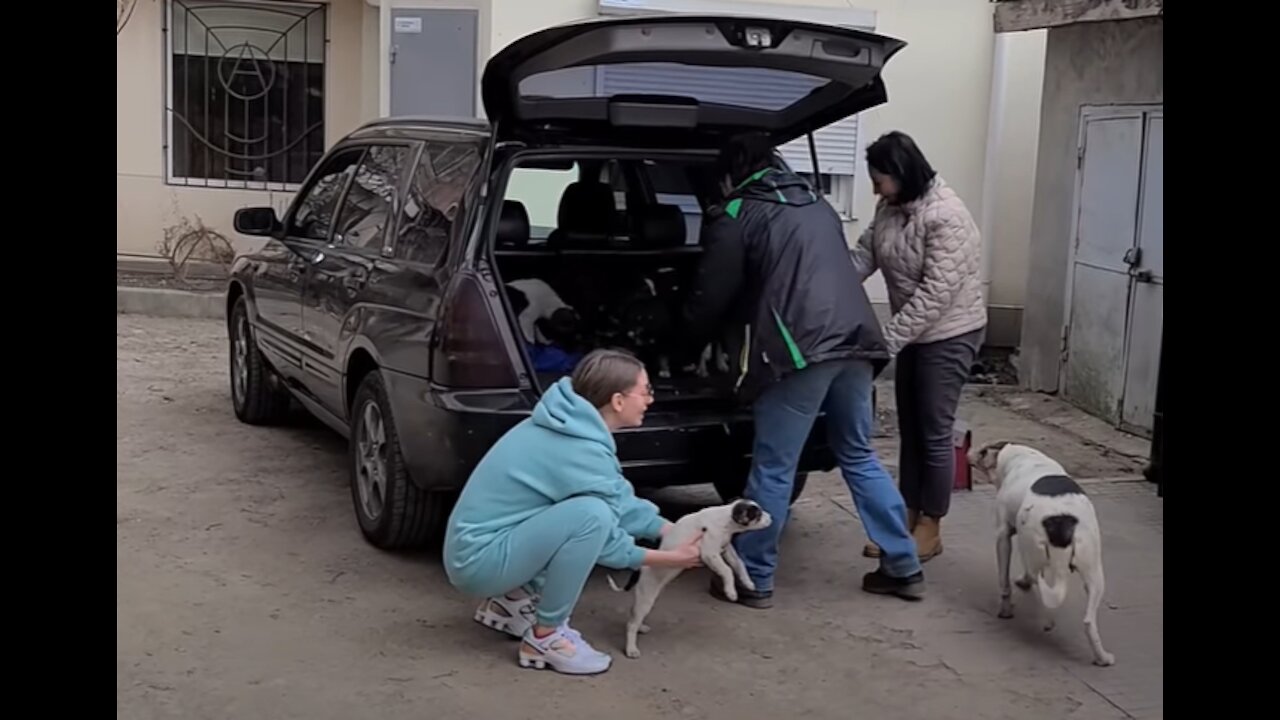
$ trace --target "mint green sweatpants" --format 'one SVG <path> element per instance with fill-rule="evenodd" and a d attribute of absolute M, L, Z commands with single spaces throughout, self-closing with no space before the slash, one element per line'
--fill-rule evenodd
<path fill-rule="evenodd" d="M 569 618 L 617 520 L 605 501 L 594 497 L 578 496 L 560 502 L 527 519 L 485 547 L 457 587 L 467 594 L 485 597 L 498 596 L 525 586 L 540 595 L 536 618 L 539 625 L 555 627 Z"/>

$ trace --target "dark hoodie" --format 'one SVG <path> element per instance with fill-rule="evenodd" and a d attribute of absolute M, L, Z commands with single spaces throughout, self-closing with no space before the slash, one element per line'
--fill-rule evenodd
<path fill-rule="evenodd" d="M 730 193 L 723 204 L 710 211 L 703 233 L 704 254 L 691 295 L 683 311 L 684 333 L 690 352 L 696 352 L 714 336 L 719 326 L 739 317 L 749 324 L 740 389 L 751 398 L 769 384 L 812 364 L 836 359 L 861 359 L 871 361 L 878 372 L 888 363 L 889 355 L 877 320 L 849 253 L 839 215 L 799 176 L 772 168 L 755 173 Z"/>

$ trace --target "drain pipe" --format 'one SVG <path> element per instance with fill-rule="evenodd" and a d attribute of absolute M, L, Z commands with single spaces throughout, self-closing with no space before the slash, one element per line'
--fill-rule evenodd
<path fill-rule="evenodd" d="M 996 177 L 998 173 L 998 155 L 1002 141 L 1004 118 L 1006 110 L 1007 61 L 1009 37 L 1002 33 L 995 33 L 993 41 L 993 48 L 990 97 L 980 213 L 981 250 L 982 254 L 981 275 L 983 296 L 987 305 L 991 305 L 991 293 L 993 258 L 993 230 L 996 200 Z"/>

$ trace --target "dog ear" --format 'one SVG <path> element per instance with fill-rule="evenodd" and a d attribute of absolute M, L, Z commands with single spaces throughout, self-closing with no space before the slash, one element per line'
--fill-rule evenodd
<path fill-rule="evenodd" d="M 732 505 L 731 516 L 732 521 L 737 525 L 746 527 L 750 522 L 750 512 L 754 503 L 741 499 L 734 501 Z"/>
<path fill-rule="evenodd" d="M 1005 440 L 1000 440 L 987 443 L 971 453 L 969 460 L 971 465 L 983 471 L 990 471 L 994 469 L 996 465 L 996 461 L 1000 451 L 1010 443 Z"/>

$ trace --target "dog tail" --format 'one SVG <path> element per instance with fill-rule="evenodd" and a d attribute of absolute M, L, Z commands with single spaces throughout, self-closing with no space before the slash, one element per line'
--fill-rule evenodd
<path fill-rule="evenodd" d="M 616 592 L 624 592 L 629 591 L 637 584 L 639 577 L 639 571 L 633 571 L 626 585 L 620 588 L 611 575 L 606 573 L 606 579 L 612 590 Z"/>
<path fill-rule="evenodd" d="M 1045 517 L 1042 522 L 1048 544 L 1046 550 L 1048 557 L 1047 567 L 1037 580 L 1038 589 L 1042 602 L 1047 608 L 1054 609 L 1059 607 L 1065 602 L 1074 554 L 1074 532 L 1079 519 L 1072 515 L 1061 514 Z"/>

